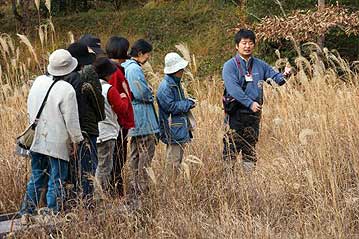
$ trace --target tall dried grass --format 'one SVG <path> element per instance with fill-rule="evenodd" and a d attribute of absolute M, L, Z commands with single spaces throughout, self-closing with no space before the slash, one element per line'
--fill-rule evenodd
<path fill-rule="evenodd" d="M 359 101 L 359 90 L 355 83 L 359 79 L 358 75 L 354 74 L 338 55 L 326 51 L 326 58 L 320 59 L 314 51 L 311 60 L 300 58 L 297 61 L 299 72 L 283 87 L 265 86 L 265 99 L 258 152 L 259 161 L 256 170 L 250 175 L 243 174 L 238 163 L 232 171 L 221 159 L 223 131 L 223 113 L 220 100 L 223 88 L 222 82 L 217 75 L 204 79 L 194 78 L 195 84 L 188 85 L 189 89 L 200 102 L 194 110 L 198 125 L 194 135 L 194 140 L 186 148 L 184 173 L 173 182 L 166 172 L 164 145 L 158 145 L 152 168 L 154 181 L 150 194 L 144 198 L 140 209 L 132 213 L 120 212 L 116 209 L 120 204 L 119 200 L 110 201 L 113 209 L 100 207 L 90 212 L 80 208 L 75 209 L 77 220 L 73 223 L 59 224 L 56 230 L 35 229 L 21 234 L 24 238 L 46 237 L 49 232 L 54 237 L 77 238 L 163 238 L 357 238 L 359 234 L 359 189 L 358 184 L 359 158 L 359 109 L 357 105 Z M 16 210 L 25 189 L 26 178 L 29 173 L 26 160 L 13 156 L 14 140 L 15 136 L 23 127 L 26 121 L 25 105 L 27 89 L 23 86 L 1 100 L 0 126 L 3 130 L 0 145 L 0 212 Z M 156 78 L 153 82 L 158 83 L 161 75 L 153 73 Z"/>

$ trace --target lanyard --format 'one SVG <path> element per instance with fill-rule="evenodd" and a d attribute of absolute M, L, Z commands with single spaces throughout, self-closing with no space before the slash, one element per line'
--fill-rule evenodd
<path fill-rule="evenodd" d="M 235 59 L 237 66 L 241 74 L 241 77 L 244 76 L 243 69 L 242 69 L 239 57 L 236 56 Z M 251 62 L 250 60 L 249 65 L 247 70 L 246 75 L 252 75 L 253 61 L 255 60 L 251 59 Z"/>
<path fill-rule="evenodd" d="M 244 77 L 249 76 L 253 75 L 252 74 L 253 60 L 254 62 L 253 58 L 249 63 L 249 65 L 246 73 L 248 74 L 244 75 L 242 67 L 241 66 L 240 60 L 239 57 L 236 56 L 235 59 L 237 66 L 240 72 L 240 79 L 244 76 Z M 241 87 L 244 92 L 245 92 L 245 91 L 247 87 L 248 81 L 246 80 L 244 80 L 242 85 Z"/>

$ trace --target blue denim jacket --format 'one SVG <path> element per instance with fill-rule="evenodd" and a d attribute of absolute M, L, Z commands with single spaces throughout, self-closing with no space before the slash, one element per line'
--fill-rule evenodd
<path fill-rule="evenodd" d="M 159 133 L 159 129 L 157 116 L 153 105 L 154 97 L 152 91 L 149 87 L 146 81 L 143 71 L 141 67 L 136 61 L 131 59 L 132 60 L 127 60 L 121 64 L 123 68 L 124 66 L 126 79 L 128 80 L 131 91 L 133 96 L 132 103 L 134 112 L 135 124 L 135 128 L 129 130 L 129 136 L 140 136 Z"/>
<path fill-rule="evenodd" d="M 233 97 L 245 107 L 242 111 L 251 112 L 250 107 L 254 101 L 260 104 L 264 103 L 263 102 L 263 85 L 266 80 L 270 78 L 274 80 L 278 85 L 282 85 L 286 82 L 284 76 L 280 73 L 276 71 L 270 66 L 265 62 L 257 58 L 251 57 L 248 62 L 248 63 L 242 58 L 237 54 L 237 55 L 226 62 L 223 67 L 222 76 L 227 94 Z M 245 74 L 248 73 L 250 64 L 252 67 L 251 72 L 253 81 L 247 83 L 245 90 L 243 92 L 243 86 L 245 83 Z M 239 68 L 236 59 L 238 59 L 240 63 Z M 242 70 L 239 69 L 240 66 Z"/>
<path fill-rule="evenodd" d="M 183 90 L 180 83 L 180 79 L 176 79 L 173 77 L 166 74 L 159 86 L 157 93 L 157 100 L 159 108 L 160 132 L 160 140 L 166 144 L 184 143 L 190 141 L 192 135 L 189 129 L 189 125 L 188 118 L 187 114 L 193 105 L 194 103 L 190 100 L 185 98 Z"/>

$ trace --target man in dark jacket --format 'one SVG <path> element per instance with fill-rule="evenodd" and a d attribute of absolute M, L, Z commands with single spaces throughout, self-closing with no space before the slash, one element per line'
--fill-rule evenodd
<path fill-rule="evenodd" d="M 78 179 L 81 183 L 83 196 L 90 198 L 93 192 L 93 185 L 89 177 L 94 177 L 98 163 L 96 141 L 99 134 L 98 122 L 99 122 L 105 119 L 104 105 L 104 99 L 102 95 L 101 85 L 99 81 L 98 76 L 92 64 L 96 58 L 95 54 L 90 53 L 86 45 L 79 43 L 73 43 L 67 48 L 73 57 L 77 59 L 79 63 L 77 69 L 65 79 L 75 88 L 79 109 L 80 126 L 85 139 L 80 146 L 77 152 L 80 164 L 80 175 L 74 173 L 73 177 L 80 176 L 80 178 L 72 179 L 75 183 Z"/>
<path fill-rule="evenodd" d="M 222 77 L 224 81 L 225 89 L 225 93 L 223 98 L 226 115 L 225 121 L 228 125 L 230 129 L 225 135 L 223 140 L 224 144 L 223 157 L 227 160 L 231 160 L 236 159 L 238 154 L 242 151 L 242 160 L 244 169 L 249 170 L 253 169 L 257 161 L 255 147 L 258 140 L 262 105 L 263 103 L 263 83 L 270 78 L 275 81 L 278 85 L 282 85 L 286 83 L 285 78 L 289 76 L 291 71 L 290 67 L 287 66 L 283 74 L 276 71 L 265 62 L 252 56 L 255 45 L 255 35 L 251 30 L 241 29 L 235 36 L 235 43 L 237 52 L 236 56 L 227 61 L 223 67 Z"/>

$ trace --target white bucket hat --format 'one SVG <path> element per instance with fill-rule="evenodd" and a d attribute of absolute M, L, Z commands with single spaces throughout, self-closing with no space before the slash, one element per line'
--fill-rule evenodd
<path fill-rule="evenodd" d="M 178 54 L 174 52 L 170 52 L 172 53 L 168 53 L 165 57 L 165 64 L 164 73 L 167 74 L 171 74 L 175 73 L 180 70 L 186 68 L 189 62 L 185 60 Z"/>
<path fill-rule="evenodd" d="M 72 57 L 70 53 L 66 50 L 62 49 L 57 49 L 59 50 L 56 50 L 50 55 L 49 60 L 49 65 L 48 63 L 47 69 L 48 73 L 54 76 L 63 76 L 68 74 L 75 70 L 78 64 L 78 62 L 76 58 Z"/>

